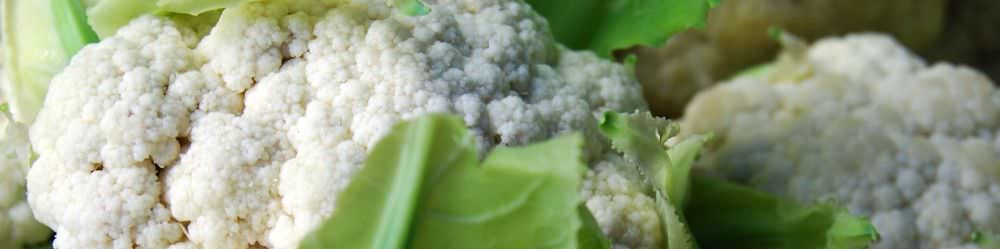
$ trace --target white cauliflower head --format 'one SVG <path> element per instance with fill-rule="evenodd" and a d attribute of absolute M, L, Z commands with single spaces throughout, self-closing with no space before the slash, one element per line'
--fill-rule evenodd
<path fill-rule="evenodd" d="M 714 132 L 717 136 L 714 145 L 707 148 L 699 166 L 732 179 L 745 182 L 757 188 L 805 202 L 833 199 L 847 205 L 853 212 L 868 215 L 884 237 L 873 248 L 976 248 L 969 236 L 976 232 L 1000 233 L 1000 93 L 985 76 L 968 68 L 944 64 L 928 65 L 888 37 L 875 34 L 860 34 L 822 40 L 798 54 L 793 52 L 768 75 L 740 77 L 699 94 L 687 109 L 682 125 L 683 132 Z"/>
<path fill-rule="evenodd" d="M 26 245 L 43 242 L 50 237 L 51 231 L 35 219 L 25 197 L 25 175 L 29 168 L 31 154 L 27 134 L 27 127 L 22 124 L 13 121 L 7 113 L 0 111 L 0 248 L 20 248 Z"/>
<path fill-rule="evenodd" d="M 663 232 L 657 212 L 654 199 L 643 192 L 643 188 L 633 175 L 620 170 L 631 165 L 618 155 L 612 154 L 596 164 L 593 170 L 588 171 L 582 187 L 582 193 L 585 200 L 585 204 L 591 211 L 602 230 L 608 237 L 613 238 L 613 248 L 664 248 Z"/>
<path fill-rule="evenodd" d="M 186 25 L 161 17 L 146 16 L 135 19 L 115 35 L 82 49 L 63 72 L 53 79 L 44 106 L 31 130 L 31 142 L 40 156 L 27 175 L 28 199 L 39 220 L 57 231 L 55 246 L 62 248 L 295 248 L 302 237 L 333 212 L 338 195 L 363 163 L 370 147 L 397 122 L 435 111 L 460 115 L 478 138 L 482 150 L 503 144 L 520 145 L 580 129 L 589 137 L 597 137 L 595 113 L 646 109 L 637 83 L 623 67 L 587 53 L 569 51 L 554 43 L 543 19 L 521 1 L 495 0 L 443 0 L 430 2 L 431 14 L 417 17 L 403 16 L 386 6 L 384 1 L 276 1 L 256 2 L 225 10 L 219 21 L 204 38 Z M 605 150 L 600 143 L 590 143 L 589 151 L 597 161 Z"/>

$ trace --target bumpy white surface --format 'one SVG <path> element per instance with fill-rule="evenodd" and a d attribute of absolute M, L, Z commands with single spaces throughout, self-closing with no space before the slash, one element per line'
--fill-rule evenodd
<path fill-rule="evenodd" d="M 268 1 L 226 10 L 210 34 L 200 40 L 190 29 L 158 17 L 140 17 L 111 37 L 83 49 L 53 81 L 43 109 L 31 131 L 32 144 L 41 156 L 28 173 L 28 199 L 39 220 L 57 231 L 55 245 L 61 248 L 242 248 L 255 247 L 294 248 L 302 236 L 335 211 L 336 198 L 365 160 L 369 148 L 396 122 L 434 111 L 459 114 L 476 134 L 484 150 L 500 144 L 515 145 L 538 141 L 569 131 L 585 129 L 586 136 L 597 137 L 594 114 L 609 110 L 626 111 L 645 108 L 637 82 L 620 66 L 587 53 L 569 52 L 553 42 L 544 21 L 519 0 L 430 0 L 431 14 L 408 18 L 385 6 L 385 1 L 331 3 Z M 603 153 L 599 143 L 592 143 L 591 154 Z"/>
<path fill-rule="evenodd" d="M 25 175 L 30 166 L 30 146 L 27 135 L 27 127 L 22 124 L 13 122 L 6 113 L 0 113 L 0 248 L 20 248 L 25 245 L 42 242 L 49 238 L 51 231 L 35 219 L 25 197 Z"/>
<path fill-rule="evenodd" d="M 969 239 L 973 232 L 1000 233 L 1000 93 L 985 76 L 965 67 L 942 64 L 929 66 L 888 37 L 870 33 L 819 41 L 797 59 L 781 62 L 788 71 L 777 70 L 768 76 L 738 78 L 699 94 L 688 108 L 682 126 L 684 132 L 715 132 L 717 141 L 705 154 L 700 166 L 767 191 L 807 202 L 826 199 L 838 200 L 853 211 L 870 217 L 884 238 L 873 248 L 977 248 Z"/>
<path fill-rule="evenodd" d="M 593 170 L 588 172 L 582 187 L 582 193 L 588 207 L 605 234 L 610 238 L 615 238 L 612 242 L 614 248 L 663 248 L 663 235 L 655 205 L 655 200 L 642 192 L 638 182 L 624 172 L 619 172 L 623 164 L 629 164 L 615 154 L 597 162 Z"/>

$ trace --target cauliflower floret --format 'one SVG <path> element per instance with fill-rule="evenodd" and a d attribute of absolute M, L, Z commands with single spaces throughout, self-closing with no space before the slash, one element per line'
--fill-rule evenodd
<path fill-rule="evenodd" d="M 805 202 L 833 199 L 848 206 L 853 212 L 870 216 L 883 238 L 873 248 L 967 248 L 976 246 L 969 238 L 975 232 L 1000 233 L 1000 143 L 1000 93 L 984 75 L 964 67 L 942 64 L 929 66 L 888 37 L 875 34 L 861 34 L 818 41 L 809 49 L 785 58 L 770 75 L 741 77 L 702 93 L 688 106 L 681 130 L 689 133 L 715 132 L 717 140 L 705 152 L 699 166 L 734 180 L 745 182 L 757 188 Z M 801 77 L 783 77 L 784 68 L 796 73 L 807 72 Z"/>
<path fill-rule="evenodd" d="M 613 248 L 663 248 L 663 236 L 656 208 L 654 199 L 643 193 L 635 180 L 625 172 L 619 171 L 627 163 L 617 155 L 611 154 L 605 159 L 597 163 L 593 169 L 587 172 L 582 188 L 582 193 L 588 207 L 605 234 L 612 238 Z"/>
<path fill-rule="evenodd" d="M 299 240 L 334 211 L 338 195 L 361 167 L 371 146 L 399 121 L 430 113 L 452 113 L 461 116 L 477 137 L 482 151 L 498 145 L 517 145 L 543 140 L 566 132 L 582 130 L 587 137 L 598 137 L 595 115 L 607 111 L 645 110 L 638 84 L 623 67 L 589 53 L 570 51 L 553 42 L 544 20 L 521 1 L 499 0 L 432 0 L 430 15 L 415 17 L 403 16 L 380 1 L 261 1 L 225 10 L 216 26 L 201 40 L 192 28 L 161 17 L 141 16 L 109 38 L 84 48 L 52 82 L 46 102 L 31 130 L 31 140 L 40 157 L 27 175 L 28 199 L 40 221 L 57 230 L 55 245 L 62 248 L 296 248 Z M 603 212 L 603 224 L 647 230 L 658 227 L 655 217 L 631 217 Z M 640 239 L 644 242 L 621 242 L 630 245 L 658 244 L 659 237 L 640 238 L 636 235 L 611 235 L 612 239 Z M 597 143 L 587 148 L 593 161 L 603 158 L 606 148 Z"/>
<path fill-rule="evenodd" d="M 25 200 L 25 175 L 30 165 L 30 153 L 27 135 L 27 127 L 8 118 L 7 113 L 0 112 L 0 248 L 20 248 L 25 245 L 44 241 L 49 238 L 51 231 L 36 220 L 32 214 L 28 204 Z"/>

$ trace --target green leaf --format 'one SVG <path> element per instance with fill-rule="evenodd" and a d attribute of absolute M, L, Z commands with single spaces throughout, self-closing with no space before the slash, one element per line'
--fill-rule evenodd
<path fill-rule="evenodd" d="M 52 249 L 53 247 L 51 243 L 47 244 L 37 245 L 27 246 L 26 249 Z"/>
<path fill-rule="evenodd" d="M 244 3 L 258 0 L 140 0 L 94 0 L 92 5 L 88 6 L 87 10 L 90 17 L 89 24 L 94 27 L 100 37 L 107 37 L 112 35 L 120 28 L 135 18 L 147 14 L 169 15 L 180 14 L 196 16 L 212 11 L 236 7 Z M 418 16 L 428 14 L 431 10 L 419 0 L 392 0 L 392 4 L 403 14 L 413 16 Z"/>
<path fill-rule="evenodd" d="M 658 192 L 655 196 L 655 204 L 666 241 L 666 248 L 673 249 L 691 249 L 696 248 L 694 239 L 690 231 L 685 224 L 684 215 L 669 201 L 665 198 L 663 194 Z"/>
<path fill-rule="evenodd" d="M 610 249 L 611 245 L 610 240 L 606 238 L 597 222 L 588 208 L 582 203 L 578 208 L 581 221 L 582 221 L 582 227 L 579 231 L 577 236 L 579 241 L 579 249 Z"/>
<path fill-rule="evenodd" d="M 426 6 L 419 0 L 393 0 L 393 4 L 399 11 L 405 15 L 412 16 L 421 16 L 430 13 L 431 9 Z"/>
<path fill-rule="evenodd" d="M 690 190 L 690 175 L 693 164 L 704 144 L 712 138 L 712 134 L 706 135 L 694 135 L 685 139 L 679 143 L 669 148 L 668 153 L 671 160 L 671 173 L 667 175 L 671 178 L 667 180 L 666 194 L 673 197 L 673 205 L 684 208 L 688 193 Z"/>
<path fill-rule="evenodd" d="M 667 130 L 676 130 L 676 125 L 664 119 L 654 118 L 648 112 L 631 114 L 622 114 L 611 112 L 605 112 L 599 126 L 603 134 L 611 140 L 613 148 L 622 154 L 625 159 L 632 164 L 638 166 L 641 175 L 652 176 L 647 179 L 652 188 L 658 188 L 666 189 L 668 174 L 667 169 L 672 168 L 670 159 L 663 142 L 663 138 L 673 136 Z M 646 192 L 652 192 L 649 188 Z"/>
<path fill-rule="evenodd" d="M 50 79 L 68 63 L 72 55 L 88 43 L 97 41 L 93 31 L 83 22 L 86 18 L 79 1 L 73 0 L 9 0 L 2 2 L 3 6 L 2 22 L 4 65 L 6 69 L 5 78 L 0 85 L 16 122 L 31 123 L 42 104 Z"/>
<path fill-rule="evenodd" d="M 141 1 L 131 0 L 97 0 L 91 5 L 86 7 L 89 17 L 88 21 L 100 37 L 104 38 L 112 35 L 120 28 L 126 25 L 132 20 L 140 16 L 148 14 L 160 14 L 164 15 L 173 14 L 198 15 L 206 12 L 238 6 L 243 3 L 252 0 L 145 0 Z"/>
<path fill-rule="evenodd" d="M 851 215 L 845 210 L 842 209 L 833 216 L 834 222 L 826 232 L 827 244 L 826 248 L 866 248 L 871 242 L 879 240 L 880 236 L 875 227 L 868 221 L 861 217 Z"/>
<path fill-rule="evenodd" d="M 209 11 L 228 8 L 236 7 L 245 2 L 250 0 L 160 0 L 156 2 L 157 9 L 161 11 L 191 15 L 198 15 Z"/>
<path fill-rule="evenodd" d="M 528 146 L 512 148 L 498 147 L 480 164 L 477 159 L 476 145 L 460 120 L 452 116 L 431 115 L 397 125 L 388 136 L 376 144 L 363 168 L 340 196 L 335 213 L 322 226 L 303 240 L 300 248 L 537 248 L 576 248 L 581 230 L 585 228 L 578 207 L 581 203 L 578 191 L 585 168 L 582 158 L 582 136 L 575 134 Z"/>
<path fill-rule="evenodd" d="M 621 114 L 608 112 L 604 114 L 600 127 L 601 131 L 611 140 L 613 148 L 621 153 L 626 160 L 635 164 L 646 177 L 645 181 L 652 183 L 652 194 L 656 202 L 657 211 L 667 244 L 668 249 L 695 249 L 695 243 L 691 234 L 685 223 L 685 216 L 678 207 L 684 207 L 688 195 L 691 168 L 703 144 L 710 139 L 711 135 L 696 135 L 685 139 L 672 145 L 671 139 L 679 132 L 678 126 L 670 121 L 653 117 L 648 111 L 630 114 Z"/>
<path fill-rule="evenodd" d="M 774 64 L 772 63 L 764 63 L 748 67 L 737 73 L 732 76 L 731 79 L 746 77 L 760 77 L 765 76 L 773 70 Z"/>
<path fill-rule="evenodd" d="M 60 35 L 60 40 L 64 50 L 69 55 L 73 55 L 85 45 L 99 41 L 97 35 L 89 26 L 86 22 L 87 17 L 83 8 L 79 0 L 51 0 L 51 6 L 53 15 L 56 20 L 55 24 L 57 33 Z"/>
<path fill-rule="evenodd" d="M 710 139 L 712 135 L 696 135 L 686 138 L 675 145 L 667 147 L 667 141 L 679 132 L 677 124 L 663 119 L 654 117 L 648 112 L 644 112 L 629 114 L 622 114 L 609 112 L 604 114 L 600 126 L 601 131 L 611 140 L 613 148 L 623 154 L 625 159 L 639 166 L 641 174 L 649 177 L 648 181 L 656 191 L 662 191 L 675 207 L 683 207 L 687 197 L 690 173 L 694 161 L 704 143 Z"/>
<path fill-rule="evenodd" d="M 102 39 L 114 35 L 119 28 L 128 24 L 131 20 L 144 14 L 153 13 L 156 9 L 156 1 L 152 0 L 100 0 L 95 2 L 93 6 L 87 6 L 88 23 Z"/>
<path fill-rule="evenodd" d="M 476 164 L 474 143 L 461 122 L 453 118 L 434 116 L 400 124 L 396 126 L 390 134 L 375 145 L 364 168 L 357 174 L 344 192 L 340 195 L 335 214 L 317 231 L 302 241 L 302 248 L 402 248 L 406 245 L 421 194 L 425 187 L 423 184 L 427 173 L 461 165 Z"/>
<path fill-rule="evenodd" d="M 805 206 L 739 185 L 718 180 L 697 176 L 692 179 L 692 190 L 690 202 L 685 210 L 689 226 L 700 247 L 704 249 L 723 248 L 774 249 L 835 249 L 864 248 L 880 237 L 874 226 L 863 218 L 852 215 L 844 209 L 829 203 L 822 203 L 811 206 Z"/>
<path fill-rule="evenodd" d="M 535 10 L 548 19 L 552 31 L 557 41 L 573 49 L 585 49 L 593 51 L 603 57 L 610 57 L 612 51 L 637 45 L 659 46 L 674 34 L 689 28 L 703 27 L 709 9 L 719 4 L 719 0 L 528 0 Z"/>
<path fill-rule="evenodd" d="M 582 226 L 578 212 L 578 206 L 581 202 L 578 192 L 586 165 L 582 161 L 582 136 L 575 134 L 524 147 L 496 148 L 478 167 L 474 163 L 443 168 L 439 176 L 428 180 L 427 192 L 412 235 L 411 248 L 577 248 L 577 235 Z"/>
<path fill-rule="evenodd" d="M 998 236 L 996 234 L 992 234 L 980 232 L 977 231 L 972 234 L 970 239 L 981 248 L 986 249 L 1000 249 L 1000 240 L 997 240 Z"/>
<path fill-rule="evenodd" d="M 677 126 L 666 120 L 653 117 L 647 112 L 630 114 L 605 113 L 600 125 L 601 131 L 611 140 L 613 148 L 623 154 L 626 160 L 645 170 L 646 181 L 651 182 L 655 203 L 668 248 L 672 249 L 709 248 L 773 248 L 834 249 L 863 248 L 879 237 L 871 223 L 862 218 L 850 215 L 846 210 L 831 204 L 821 204 L 813 206 L 803 206 L 760 192 L 734 184 L 691 175 L 692 165 L 704 143 L 711 139 L 712 135 L 694 135 L 679 140 L 673 136 L 679 132 Z"/>

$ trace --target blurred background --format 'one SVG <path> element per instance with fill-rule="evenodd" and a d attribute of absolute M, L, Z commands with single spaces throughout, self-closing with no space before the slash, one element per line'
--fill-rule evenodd
<path fill-rule="evenodd" d="M 636 47 L 637 58 L 636 71 L 652 110 L 658 115 L 675 118 L 681 117 L 685 105 L 698 91 L 754 66 L 773 60 L 780 49 L 778 42 L 768 35 L 769 30 L 781 30 L 810 41 L 825 37 L 861 32 L 883 32 L 895 36 L 899 41 L 931 62 L 941 61 L 972 66 L 987 74 L 995 82 L 1000 82 L 1000 0 L 728 0 L 710 12 L 706 29 L 690 30 L 675 36 L 660 48 Z"/>

